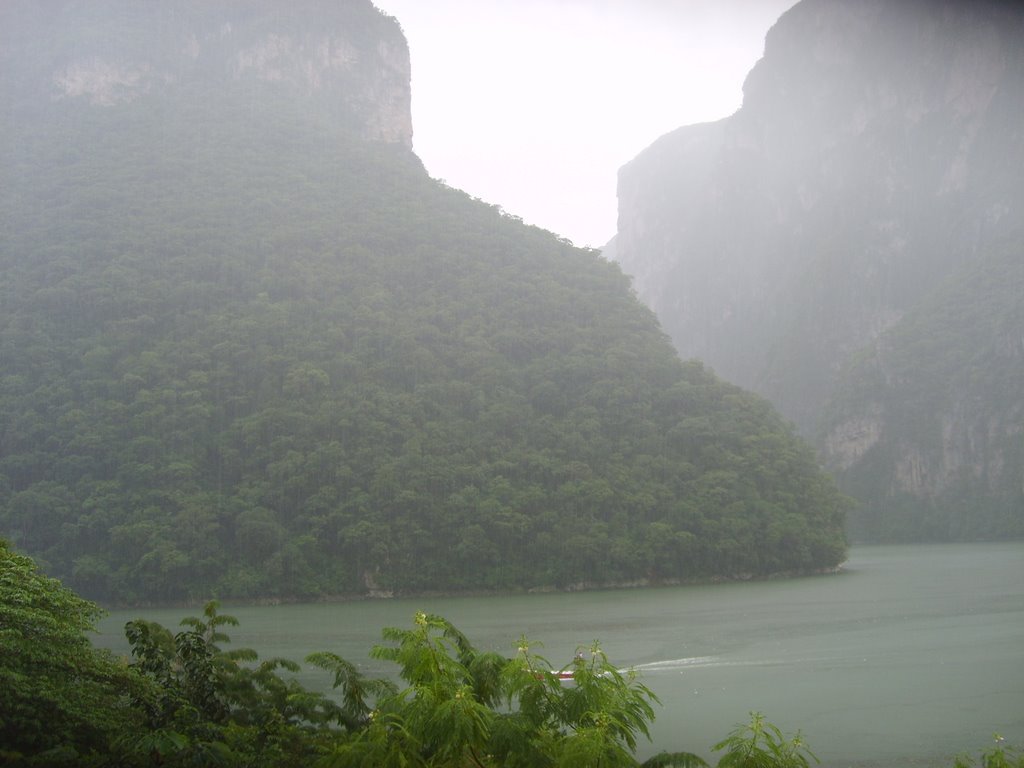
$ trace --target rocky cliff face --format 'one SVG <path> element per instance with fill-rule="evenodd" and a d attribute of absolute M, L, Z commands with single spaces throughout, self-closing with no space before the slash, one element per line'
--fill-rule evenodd
<path fill-rule="evenodd" d="M 1024 301 L 1024 260 L 1019 236 L 991 246 L 970 266 L 906 314 L 904 319 L 862 351 L 844 370 L 823 417 L 823 446 L 827 459 L 847 490 L 863 502 L 852 531 L 862 538 L 909 540 L 923 538 L 940 540 L 1024 535 Z"/>
<path fill-rule="evenodd" d="M 156 30 L 149 24 L 149 11 L 118 0 L 103 0 L 93 3 L 53 2 L 42 9 L 14 0 L 0 10 L 0 19 L 36 15 L 36 35 L 31 40 L 7 41 L 0 53 L 10 66 L 24 71 L 20 92 L 23 99 L 78 100 L 100 108 L 137 102 L 177 89 L 198 97 L 230 85 L 253 100 L 287 94 L 292 108 L 345 115 L 363 138 L 412 146 L 409 49 L 396 21 L 382 14 L 367 0 L 325 3 L 302 0 L 284 5 L 261 0 L 245 3 L 202 3 L 191 0 L 169 0 L 160 4 L 161 25 Z M 51 39 L 60 29 L 86 29 L 71 47 Z"/>
<path fill-rule="evenodd" d="M 746 79 L 744 105 L 735 115 L 713 124 L 688 126 L 664 137 L 619 172 L 619 228 L 613 252 L 684 355 L 703 358 L 722 375 L 767 396 L 808 435 L 823 433 L 822 448 L 836 467 L 852 473 L 868 458 L 879 463 L 878 446 L 885 444 L 889 471 L 873 498 L 936 496 L 955 477 L 986 462 L 985 477 L 997 466 L 979 456 L 995 456 L 995 434 L 956 415 L 958 398 L 949 393 L 938 412 L 940 443 L 968 447 L 945 451 L 943 460 L 919 437 L 894 436 L 890 401 L 879 392 L 852 408 L 833 404 L 859 354 L 878 354 L 879 344 L 921 306 L 983 263 L 992 250 L 1019 241 L 1024 213 L 1024 47 L 1024 15 L 1012 4 L 945 0 L 805 0 L 785 14 L 767 36 L 764 56 Z M 966 300 L 985 303 L 984 294 Z"/>

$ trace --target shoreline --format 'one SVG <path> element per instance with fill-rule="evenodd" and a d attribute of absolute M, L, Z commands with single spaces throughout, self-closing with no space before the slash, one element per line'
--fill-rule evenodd
<path fill-rule="evenodd" d="M 244 606 L 268 607 L 278 605 L 321 604 L 337 604 L 383 600 L 489 597 L 647 589 L 773 581 L 838 575 L 844 572 L 845 561 L 835 566 L 805 571 L 786 571 L 763 575 L 743 573 L 726 576 L 714 576 L 696 579 L 641 579 L 619 582 L 598 583 L 580 582 L 564 586 L 546 585 L 528 588 L 506 589 L 431 590 L 405 592 L 376 588 L 358 593 L 342 593 L 314 596 L 271 596 L 250 598 L 240 597 L 219 598 L 214 596 L 193 600 L 145 603 L 111 604 L 95 601 L 104 611 L 183 609 L 201 609 L 212 600 L 225 607 Z"/>

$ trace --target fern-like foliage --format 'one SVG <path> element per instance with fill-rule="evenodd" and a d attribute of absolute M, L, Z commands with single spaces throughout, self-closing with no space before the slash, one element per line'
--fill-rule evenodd
<path fill-rule="evenodd" d="M 719 768 L 809 768 L 811 761 L 818 763 L 818 758 L 810 751 L 799 732 L 788 738 L 774 725 L 766 720 L 762 713 L 753 712 L 749 723 L 737 726 L 728 736 L 713 747 L 715 751 L 726 750 L 718 763 Z"/>

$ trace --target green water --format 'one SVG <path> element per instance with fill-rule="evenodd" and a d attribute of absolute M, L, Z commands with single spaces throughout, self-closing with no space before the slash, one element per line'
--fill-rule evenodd
<path fill-rule="evenodd" d="M 691 750 L 713 758 L 709 747 L 752 710 L 760 710 L 787 733 L 799 728 L 825 766 L 951 766 L 954 754 L 988 748 L 996 731 L 1015 744 L 1024 744 L 1024 543 L 854 548 L 841 574 L 803 579 L 640 590 L 470 598 L 442 598 L 271 606 L 230 606 L 227 610 L 242 622 L 231 634 L 234 646 L 255 648 L 262 657 L 281 656 L 298 660 L 314 650 L 333 650 L 379 675 L 393 672 L 367 657 L 383 626 L 409 626 L 417 609 L 442 614 L 466 632 L 479 648 L 511 653 L 520 634 L 543 643 L 542 653 L 557 667 L 570 660 L 576 647 L 597 639 L 615 664 L 636 667 L 662 702 L 645 755 L 663 748 Z M 126 650 L 120 627 L 141 612 L 118 611 L 103 621 L 97 645 Z M 196 610 L 146 610 L 140 615 L 172 626 Z M 308 685 L 327 687 L 329 681 L 311 670 L 302 677 Z"/>

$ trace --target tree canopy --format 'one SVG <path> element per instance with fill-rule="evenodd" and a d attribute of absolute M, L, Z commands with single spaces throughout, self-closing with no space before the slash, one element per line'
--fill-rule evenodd
<path fill-rule="evenodd" d="M 843 501 L 804 445 L 765 402 L 720 381 L 697 362 L 681 362 L 617 265 L 431 179 L 405 146 L 370 142 L 311 95 L 273 84 L 191 76 L 127 102 L 107 105 L 46 97 L 26 86 L 39 73 L 12 54 L 26 47 L 12 25 L 9 63 L 0 84 L 11 97 L 6 126 L 13 140 L 0 143 L 0 362 L 0 531 L 87 597 L 118 603 L 353 593 L 518 589 L 704 578 L 832 568 L 844 558 Z M 56 26 L 38 34 L 26 61 L 56 59 L 84 28 Z M 169 27 L 140 25 L 139 38 L 166 48 Z"/>

